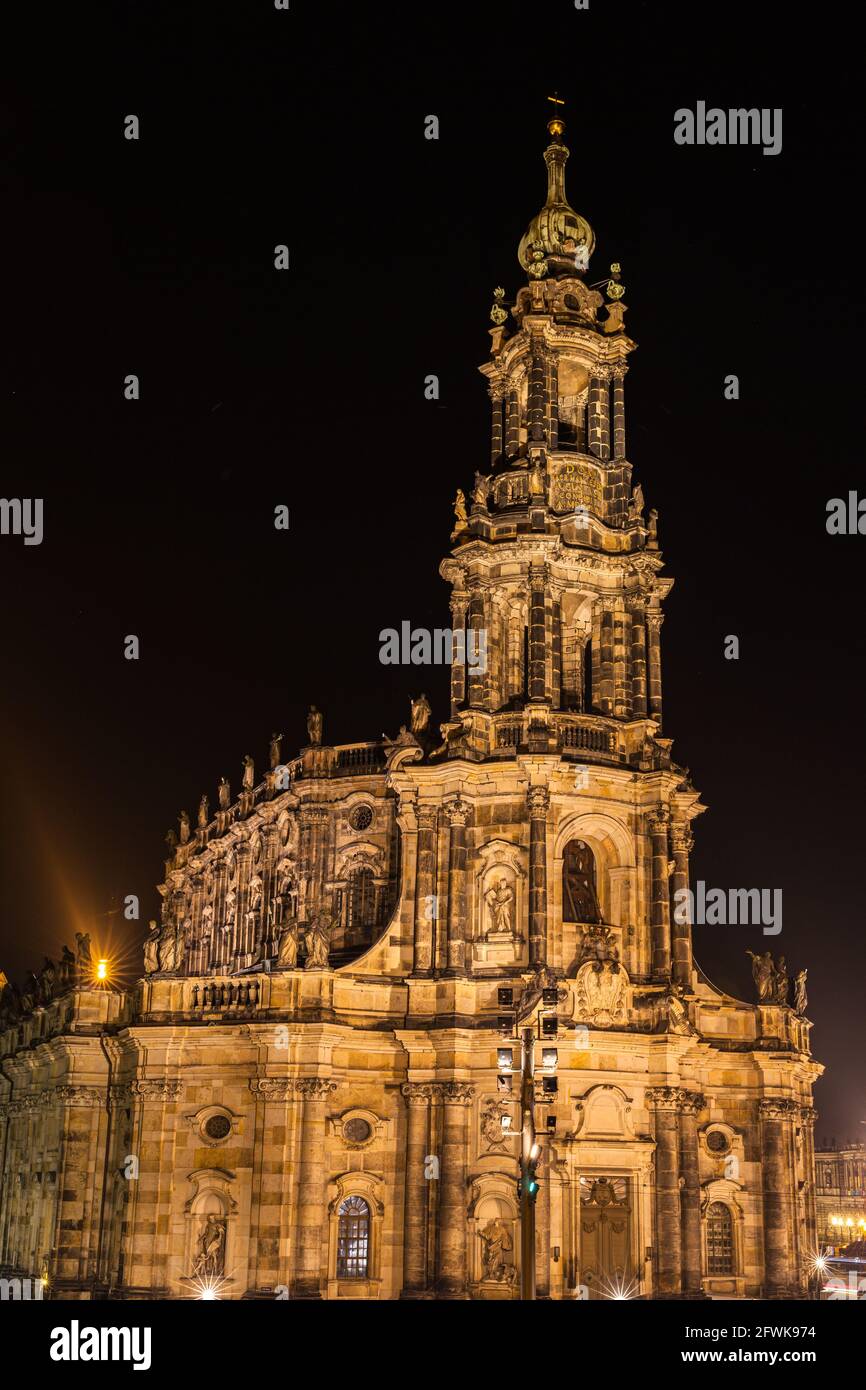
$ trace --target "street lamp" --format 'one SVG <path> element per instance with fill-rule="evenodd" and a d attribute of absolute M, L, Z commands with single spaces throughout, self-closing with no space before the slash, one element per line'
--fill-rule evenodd
<path fill-rule="evenodd" d="M 530 1024 L 520 1028 L 520 1005 L 515 1006 L 512 989 L 504 987 L 498 990 L 498 1006 L 511 1008 L 513 1016 L 510 1020 L 501 1014 L 497 1023 L 502 1032 L 507 1022 L 513 1046 L 497 1048 L 498 1085 L 514 1076 L 520 1077 L 520 1148 L 517 1193 L 520 1209 L 521 1247 L 521 1300 L 533 1301 L 536 1297 L 535 1204 L 540 1188 L 538 1170 L 543 1149 L 536 1135 L 535 1120 L 535 1104 L 555 1102 L 558 1085 L 554 1072 L 558 1061 L 558 1048 L 548 1046 L 541 1049 L 542 1094 L 536 1097 L 536 1041 L 557 1037 L 558 1023 L 557 1015 L 539 1014 L 535 1026 Z M 545 987 L 540 995 L 542 1006 L 554 1007 L 558 1001 L 558 987 Z M 547 1118 L 546 1129 L 550 1135 L 556 1128 L 555 1115 Z M 510 1116 L 502 1119 L 502 1132 L 512 1132 Z M 520 1044 L 519 1065 L 514 1065 L 513 1043 Z"/>

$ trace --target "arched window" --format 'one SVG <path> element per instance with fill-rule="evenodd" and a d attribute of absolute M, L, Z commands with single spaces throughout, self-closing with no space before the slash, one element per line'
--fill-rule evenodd
<path fill-rule="evenodd" d="M 372 870 L 366 866 L 353 871 L 350 877 L 348 899 L 348 930 L 353 937 L 359 935 L 364 929 L 375 925 L 376 905 L 376 896 Z"/>
<path fill-rule="evenodd" d="M 573 840 L 566 845 L 563 860 L 562 909 L 562 921 L 592 924 L 600 923 L 602 918 L 597 895 L 595 857 L 590 847 L 581 840 Z"/>
<path fill-rule="evenodd" d="M 706 1219 L 707 1235 L 707 1272 L 708 1276 L 721 1275 L 731 1275 L 735 1273 L 735 1266 L 732 1216 L 728 1206 L 716 1201 L 709 1206 Z"/>
<path fill-rule="evenodd" d="M 339 1212 L 337 1259 L 337 1278 L 342 1279 L 366 1279 L 368 1275 L 370 1236 L 370 1210 L 368 1205 L 360 1196 L 351 1196 L 340 1203 Z"/>

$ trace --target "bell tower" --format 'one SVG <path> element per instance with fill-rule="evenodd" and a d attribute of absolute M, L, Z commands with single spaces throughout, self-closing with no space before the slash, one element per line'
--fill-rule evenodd
<path fill-rule="evenodd" d="M 476 751 L 514 746 L 530 752 L 577 753 L 644 767 L 664 761 L 660 643 L 663 601 L 674 581 L 662 577 L 655 511 L 646 516 L 641 486 L 634 486 L 626 450 L 625 379 L 634 342 L 626 335 L 624 291 L 618 264 L 598 283 L 587 283 L 595 236 L 589 222 L 568 204 L 565 188 L 564 122 L 558 113 L 548 122 L 547 198 L 520 242 L 517 258 L 527 278 L 509 307 L 502 289 L 495 290 L 490 358 L 480 369 L 487 379 L 491 404 L 490 471 L 476 474 L 469 507 L 458 493 L 452 553 L 439 570 L 452 586 L 452 629 L 466 632 L 466 660 L 453 663 L 448 755 L 465 754 L 467 737 Z"/>

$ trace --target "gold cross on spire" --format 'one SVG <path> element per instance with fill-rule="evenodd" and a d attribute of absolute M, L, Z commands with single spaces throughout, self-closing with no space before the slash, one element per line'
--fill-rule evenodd
<path fill-rule="evenodd" d="M 553 105 L 554 109 L 552 116 L 547 127 L 549 132 L 554 139 L 559 139 L 563 133 L 564 129 L 564 122 L 560 113 L 556 108 L 565 106 L 565 101 L 559 98 L 557 92 L 554 92 L 553 96 L 549 96 L 546 100 Z"/>

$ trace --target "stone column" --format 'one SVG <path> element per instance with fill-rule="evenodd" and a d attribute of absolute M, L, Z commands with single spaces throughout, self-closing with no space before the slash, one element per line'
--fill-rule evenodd
<path fill-rule="evenodd" d="M 670 814 L 665 806 L 649 816 L 652 862 L 651 919 L 652 931 L 652 973 L 655 978 L 669 977 L 671 968 L 670 907 L 668 868 L 669 859 L 668 846 L 668 834 Z"/>
<path fill-rule="evenodd" d="M 438 1288 L 440 1296 L 449 1299 L 460 1299 L 467 1297 L 467 1210 L 466 1193 L 467 1125 L 470 1106 L 475 1089 L 465 1082 L 452 1081 L 442 1084 L 444 1115 L 440 1185 L 439 1232 L 439 1269 Z"/>
<path fill-rule="evenodd" d="M 791 1125 L 800 1112 L 797 1103 L 791 1099 L 769 1098 L 760 1101 L 758 1107 L 761 1124 L 762 1182 L 765 1271 L 763 1294 L 764 1298 L 792 1298 L 800 1295 L 798 1272 L 796 1268 L 793 1226 L 796 1208 L 795 1177 L 790 1160 L 790 1151 L 792 1146 Z"/>
<path fill-rule="evenodd" d="M 613 712 L 615 717 L 630 719 L 632 712 L 632 698 L 630 673 L 631 659 L 631 632 L 627 614 L 624 609 L 622 600 L 618 599 L 613 614 Z"/>
<path fill-rule="evenodd" d="M 529 653 L 528 694 L 530 700 L 544 701 L 546 697 L 546 682 L 545 678 L 547 654 L 545 606 L 546 566 L 531 564 L 529 574 L 530 599 L 529 604 Z"/>
<path fill-rule="evenodd" d="M 327 1271 L 323 1269 L 323 1236 L 325 1224 L 326 1190 L 325 1145 L 327 1099 L 337 1088 L 337 1082 L 318 1078 L 303 1078 L 295 1082 L 296 1093 L 303 1099 L 303 1112 L 297 1198 L 297 1231 L 295 1273 L 292 1298 L 321 1299 L 321 1284 L 327 1277 Z"/>
<path fill-rule="evenodd" d="M 466 670 L 463 658 L 465 654 L 465 637 L 466 619 L 469 597 L 465 591 L 455 590 L 452 594 L 450 602 L 453 643 L 451 673 L 451 717 L 464 705 L 466 697 Z"/>
<path fill-rule="evenodd" d="M 608 460 L 610 455 L 610 430 L 608 381 L 599 369 L 594 369 L 590 384 L 589 405 L 589 442 L 591 452 L 604 461 Z"/>
<path fill-rule="evenodd" d="M 507 393 L 506 404 L 506 459 L 511 460 L 517 459 L 519 452 L 519 402 L 516 390 L 512 390 Z"/>
<path fill-rule="evenodd" d="M 447 962 L 446 974 L 453 975 L 464 975 L 466 967 L 466 827 L 471 811 L 471 804 L 458 796 L 446 802 L 444 808 L 449 819 L 448 912 Z"/>
<path fill-rule="evenodd" d="M 528 385 L 528 442 L 533 443 L 541 443 L 544 439 L 545 402 L 545 364 L 543 350 L 540 338 L 536 335 L 532 338 Z"/>
<path fill-rule="evenodd" d="M 400 1089 L 407 1102 L 407 1136 L 405 1162 L 405 1199 L 403 1237 L 403 1298 L 419 1297 L 428 1289 L 427 1238 L 428 1202 L 430 1180 L 425 1176 L 425 1160 L 429 1152 L 430 1105 L 436 1083 L 405 1082 Z"/>
<path fill-rule="evenodd" d="M 434 941 L 435 925 L 438 918 L 436 894 L 437 808 L 428 806 L 418 806 L 416 810 L 417 828 L 414 941 L 414 976 L 429 977 L 433 974 Z"/>
<path fill-rule="evenodd" d="M 547 388 L 548 418 L 547 424 L 548 434 L 548 447 L 550 451 L 555 451 L 559 448 L 558 439 L 558 362 L 556 354 L 552 352 L 549 359 Z"/>
<path fill-rule="evenodd" d="M 607 601 L 602 601 L 600 629 L 599 674 L 599 695 L 598 704 L 603 714 L 609 716 L 614 712 L 614 614 Z"/>
<path fill-rule="evenodd" d="M 531 786 L 527 792 L 530 820 L 529 885 L 529 962 L 532 967 L 545 966 L 547 958 L 547 819 L 550 803 L 550 794 L 547 786 Z"/>
<path fill-rule="evenodd" d="M 805 1203 L 806 1207 L 806 1245 L 809 1250 L 814 1250 L 818 1243 L 817 1207 L 816 1200 L 816 1177 L 814 1135 L 814 1126 L 819 1114 L 813 1106 L 802 1106 L 800 1112 L 801 1123 L 803 1128 L 806 1181 Z M 854 1186 L 861 1187 L 861 1181 L 858 1174 Z"/>
<path fill-rule="evenodd" d="M 503 399 L 501 391 L 493 390 L 491 394 L 492 411 L 491 422 L 491 470 L 495 469 L 502 460 L 503 452 Z"/>
<path fill-rule="evenodd" d="M 468 690 L 467 701 L 470 707 L 485 708 L 488 682 L 487 655 L 490 650 L 487 615 L 487 595 L 477 589 L 470 595 L 466 642 L 466 681 Z M 481 661 L 482 651 L 485 657 Z M 484 637 L 479 637 L 483 631 Z M 474 634 L 470 639 L 470 633 Z"/>
<path fill-rule="evenodd" d="M 624 388 L 624 377 L 627 369 L 624 364 L 617 364 L 611 368 L 613 403 L 613 456 L 615 460 L 622 460 L 626 458 L 625 437 Z"/>
<path fill-rule="evenodd" d="M 633 717 L 638 718 L 645 718 L 647 713 L 647 659 L 646 636 L 646 620 L 644 607 L 642 605 L 633 607 L 630 613 L 632 652 L 632 687 Z"/>
<path fill-rule="evenodd" d="M 648 638 L 649 704 L 650 716 L 656 720 L 661 731 L 662 723 L 662 694 L 660 640 L 660 631 L 664 619 L 660 612 L 647 613 Z"/>
<path fill-rule="evenodd" d="M 694 843 L 687 821 L 675 820 L 671 827 L 671 843 L 674 865 L 672 876 L 670 881 L 672 906 L 671 937 L 673 981 L 687 989 L 691 989 L 692 979 L 692 928 L 688 894 L 690 877 L 689 866 L 689 855 Z"/>
<path fill-rule="evenodd" d="M 673 1087 L 648 1088 L 645 1099 L 653 1107 L 656 1147 L 655 1162 L 656 1210 L 656 1229 L 654 1243 L 657 1278 L 656 1298 L 677 1297 L 681 1293 L 682 1271 L 678 1112 L 680 1107 L 680 1089 Z"/>
<path fill-rule="evenodd" d="M 684 1296 L 695 1298 L 703 1296 L 702 1274 L 701 1203 L 697 1126 L 697 1116 L 705 1107 L 705 1098 L 697 1093 L 682 1091 L 679 1113 L 679 1143 L 681 1186 L 682 1276 L 682 1291 Z"/>

